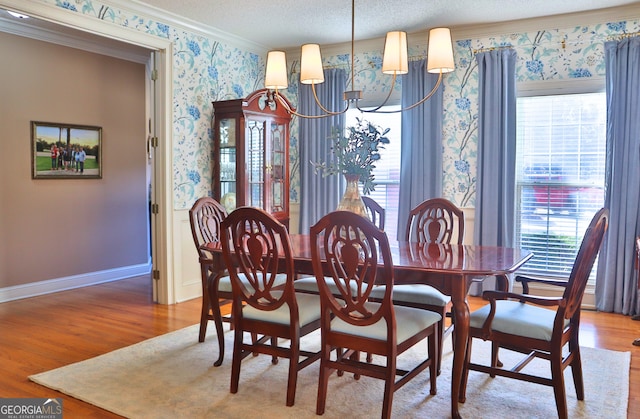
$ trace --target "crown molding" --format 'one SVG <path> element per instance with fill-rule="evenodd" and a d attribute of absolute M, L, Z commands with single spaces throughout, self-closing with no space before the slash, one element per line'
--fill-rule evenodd
<path fill-rule="evenodd" d="M 384 48 L 385 37 L 376 38 L 363 40 L 356 40 L 354 46 L 354 53 L 357 54 L 366 52 L 370 52 L 378 50 L 382 52 Z M 333 56 L 351 52 L 351 41 L 348 42 L 331 44 L 320 47 L 322 56 Z M 288 59 L 291 58 L 299 60 L 301 55 L 301 47 L 289 48 L 285 50 Z"/>
<path fill-rule="evenodd" d="M 138 0 L 103 0 L 105 4 L 110 5 L 116 8 L 136 14 L 142 15 L 156 21 L 162 22 L 174 27 L 191 32 L 198 35 L 227 42 L 231 45 L 237 47 L 259 54 L 265 54 L 269 49 L 267 46 L 229 33 L 210 26 L 205 25 L 182 16 L 155 7 Z"/>
<path fill-rule="evenodd" d="M 452 38 L 456 40 L 483 38 L 504 34 L 519 33 L 553 29 L 574 28 L 572 27 L 613 22 L 624 20 L 626 21 L 640 18 L 640 1 L 630 5 L 583 12 L 557 15 L 535 18 L 479 25 L 458 26 L 451 28 Z"/>
<path fill-rule="evenodd" d="M 451 28 L 453 40 L 482 38 L 505 34 L 518 33 L 548 29 L 569 28 L 578 26 L 635 19 L 640 18 L 640 2 L 629 5 L 584 12 L 479 25 L 458 26 Z M 13 34 L 32 38 L 137 62 L 144 62 L 149 59 L 145 50 L 128 50 L 103 42 L 97 45 L 95 41 L 86 39 L 86 28 L 80 33 L 71 33 L 61 34 L 51 29 L 38 29 L 21 20 L 9 19 L 6 14 L 0 18 L 0 30 Z M 106 5 L 134 14 L 138 14 L 196 34 L 225 41 L 234 46 L 259 54 L 265 54 L 268 49 L 265 45 L 244 39 L 146 4 L 138 0 L 105 0 Z M 0 6 L 36 17 L 45 14 L 41 19 L 72 27 L 74 19 L 88 19 L 80 14 L 72 14 L 61 8 L 50 4 L 37 1 L 11 0 L 0 0 Z M 378 50 L 383 51 L 384 37 L 355 41 L 355 53 Z M 409 34 L 409 44 L 414 51 L 426 52 L 428 30 Z M 333 55 L 351 52 L 351 42 L 321 46 L 324 55 Z M 132 35 L 123 41 L 129 44 L 133 43 L 146 47 L 151 44 L 147 39 L 150 35 L 131 30 Z M 288 57 L 299 60 L 300 48 L 290 48 L 286 50 Z M 99 20 L 91 26 L 108 25 L 115 24 Z M 42 13 L 42 9 L 47 9 L 46 13 Z M 104 37 L 103 30 L 100 36 Z"/>

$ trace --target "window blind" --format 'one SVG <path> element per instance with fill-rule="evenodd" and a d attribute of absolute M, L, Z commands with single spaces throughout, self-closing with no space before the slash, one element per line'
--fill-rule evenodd
<path fill-rule="evenodd" d="M 375 177 L 375 190 L 368 195 L 385 209 L 385 231 L 390 238 L 396 238 L 398 215 L 401 144 L 401 113 L 372 113 L 364 114 L 356 109 L 349 109 L 346 114 L 346 127 L 355 126 L 357 118 L 363 119 L 384 129 L 389 128 L 387 135 L 390 141 L 380 153 L 382 158 L 377 162 L 373 173 Z M 382 107 L 385 112 L 399 109 L 398 105 Z"/>
<path fill-rule="evenodd" d="M 593 215 L 604 204 L 604 188 L 606 137 L 606 100 L 605 93 L 579 94 L 524 97 L 517 99 L 517 146 L 518 154 L 516 180 L 518 201 L 516 223 L 516 245 L 534 252 L 534 256 L 521 270 L 527 273 L 555 277 L 568 277 L 584 233 Z"/>

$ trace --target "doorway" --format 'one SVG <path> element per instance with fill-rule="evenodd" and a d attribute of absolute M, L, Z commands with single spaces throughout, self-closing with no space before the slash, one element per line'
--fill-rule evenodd
<path fill-rule="evenodd" d="M 59 8 L 17 0 L 0 0 L 0 8 L 7 8 L 28 15 L 31 19 L 23 19 L 18 23 L 3 20 L 0 16 L 1 30 L 23 36 L 64 45 L 65 36 L 76 49 L 80 44 L 87 45 L 86 49 L 92 52 L 127 59 L 131 61 L 143 59 L 148 73 L 153 75 L 153 79 L 147 78 L 147 89 L 146 112 L 149 129 L 147 140 L 157 139 L 150 149 L 152 152 L 147 191 L 157 209 L 150 218 L 149 236 L 151 245 L 151 254 L 153 297 L 155 302 L 167 304 L 174 302 L 171 284 L 173 276 L 166 265 L 170 249 L 167 245 L 171 233 L 166 226 L 170 226 L 171 211 L 170 199 L 165 189 L 168 182 L 165 175 L 170 167 L 170 150 L 166 150 L 167 138 L 171 128 L 169 124 L 171 107 L 169 106 L 171 85 L 167 78 L 171 71 L 170 60 L 165 59 L 172 56 L 171 41 L 84 17 L 80 14 L 61 11 Z M 34 28 L 40 28 L 40 34 L 34 33 Z M 27 25 L 24 21 L 32 21 Z"/>

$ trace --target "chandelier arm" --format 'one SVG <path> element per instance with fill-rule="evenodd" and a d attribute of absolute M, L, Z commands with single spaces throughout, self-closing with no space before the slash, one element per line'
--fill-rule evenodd
<path fill-rule="evenodd" d="M 443 78 L 443 74 L 444 73 L 440 72 L 436 83 L 430 92 L 423 98 L 418 102 L 412 105 L 400 110 L 401 111 L 405 111 L 413 109 L 418 106 L 422 104 L 432 97 L 436 92 L 441 84 Z"/>
<path fill-rule="evenodd" d="M 435 85 L 429 93 L 423 98 L 418 102 L 411 105 L 405 108 L 389 111 L 383 111 L 379 110 L 375 111 L 377 113 L 398 113 L 406 111 L 413 109 L 422 104 L 432 97 L 438 89 L 442 81 L 443 73 L 439 73 L 438 79 Z M 364 112 L 375 112 L 372 110 L 361 110 Z"/>
<path fill-rule="evenodd" d="M 334 112 L 324 111 L 328 113 L 320 115 L 307 115 L 299 113 L 290 107 L 288 103 L 283 99 L 279 93 L 277 87 L 274 91 L 273 97 L 278 100 L 279 103 L 284 107 L 286 111 L 292 115 L 299 116 L 297 117 L 308 119 L 319 119 L 337 115 L 345 113 L 348 109 L 348 103 L 344 110 L 338 112 Z M 325 109 L 321 106 L 320 106 L 323 110 Z"/>
<path fill-rule="evenodd" d="M 394 90 L 396 79 L 396 73 L 394 72 L 391 86 L 388 94 L 383 103 L 376 107 L 372 109 L 364 109 L 360 108 L 358 103 L 356 101 L 356 107 L 359 111 L 367 113 L 373 113 L 378 112 L 381 108 L 385 106 L 390 97 Z M 385 113 L 383 112 L 385 111 L 381 112 L 379 113 Z"/>
<path fill-rule="evenodd" d="M 348 101 L 344 110 L 340 111 L 331 111 L 327 109 L 320 103 L 315 87 L 315 83 L 311 84 L 314 97 L 315 101 L 317 105 L 321 108 L 321 110 L 327 114 L 326 116 L 340 115 L 340 114 L 344 113 L 348 110 L 349 106 Z"/>

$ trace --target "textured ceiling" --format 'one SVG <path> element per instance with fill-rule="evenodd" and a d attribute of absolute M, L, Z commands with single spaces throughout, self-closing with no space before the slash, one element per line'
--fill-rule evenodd
<path fill-rule="evenodd" d="M 310 42 L 324 45 L 350 41 L 351 37 L 351 2 L 347 0 L 236 0 L 133 0 L 132 3 L 145 4 L 263 45 L 269 48 L 287 48 Z M 453 26 L 490 23 L 586 11 L 637 3 L 640 10 L 640 2 L 631 0 L 356 0 L 355 5 L 355 39 L 360 40 L 380 37 L 390 30 L 402 30 L 411 33 L 439 26 Z"/>

